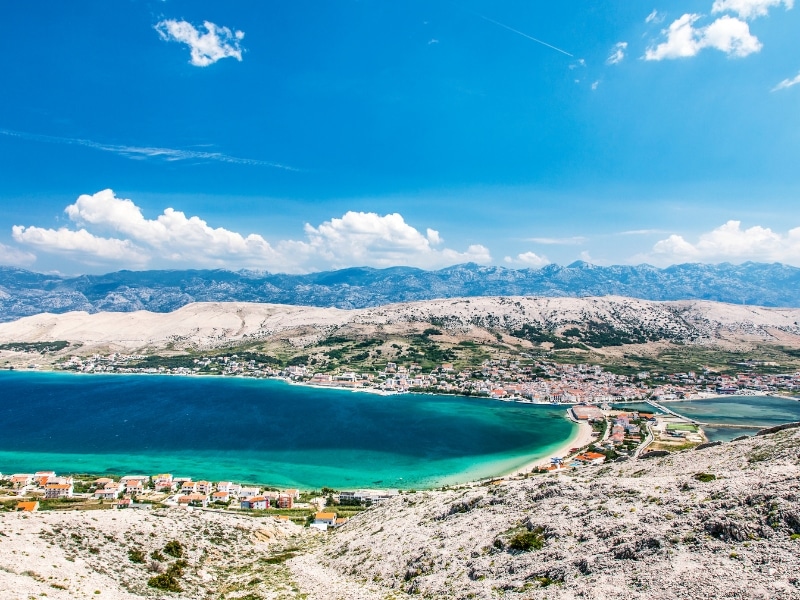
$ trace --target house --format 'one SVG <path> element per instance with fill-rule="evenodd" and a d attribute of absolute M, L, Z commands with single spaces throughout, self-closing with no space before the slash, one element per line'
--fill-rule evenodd
<path fill-rule="evenodd" d="M 21 501 L 17 503 L 16 510 L 26 512 L 36 512 L 39 508 L 39 501 Z"/>
<path fill-rule="evenodd" d="M 120 509 L 129 508 L 132 506 L 132 500 L 129 498 L 123 498 L 118 500 L 113 504 L 114 508 Z"/>
<path fill-rule="evenodd" d="M 208 495 L 213 491 L 213 484 L 207 481 L 198 481 L 196 484 L 197 492 Z"/>
<path fill-rule="evenodd" d="M 190 480 L 184 481 L 181 485 L 180 489 L 181 493 L 185 495 L 188 494 L 197 493 L 198 491 L 196 483 Z"/>
<path fill-rule="evenodd" d="M 110 499 L 112 500 L 118 498 L 120 493 L 122 492 L 124 488 L 123 484 L 111 481 L 101 488 L 99 488 L 95 491 L 94 496 L 99 499 Z"/>
<path fill-rule="evenodd" d="M 10 479 L 12 484 L 13 489 L 20 489 L 25 488 L 30 485 L 34 482 L 34 474 L 13 474 Z"/>
<path fill-rule="evenodd" d="M 334 527 L 336 522 L 336 514 L 331 512 L 320 512 L 315 514 L 315 519 L 311 525 L 311 527 L 325 531 L 330 527 Z"/>
<path fill-rule="evenodd" d="M 263 510 L 270 508 L 270 503 L 269 499 L 262 496 L 254 496 L 240 502 L 240 506 L 242 509 Z"/>
<path fill-rule="evenodd" d="M 152 477 L 153 482 L 153 486 L 156 491 L 163 491 L 170 492 L 175 490 L 175 483 L 172 474 L 159 474 Z"/>
<path fill-rule="evenodd" d="M 239 492 L 239 498 L 248 498 L 260 495 L 260 488 L 256 487 L 242 487 Z"/>
<path fill-rule="evenodd" d="M 215 491 L 211 496 L 212 503 L 213 502 L 226 503 L 230 502 L 231 498 L 231 494 L 226 491 Z"/>
<path fill-rule="evenodd" d="M 242 485 L 229 482 L 224 482 L 220 481 L 217 486 L 217 490 L 221 492 L 226 492 L 233 496 L 237 497 L 241 495 Z"/>
<path fill-rule="evenodd" d="M 74 489 L 72 484 L 49 483 L 45 485 L 45 498 L 50 499 L 65 498 L 72 497 Z"/>
<path fill-rule="evenodd" d="M 125 486 L 125 491 L 126 495 L 133 496 L 139 495 L 143 493 L 144 489 L 143 483 L 141 480 L 137 480 L 128 480 L 124 482 Z"/>
<path fill-rule="evenodd" d="M 291 496 L 294 500 L 298 501 L 300 497 L 300 493 L 298 489 L 288 489 L 283 491 L 284 494 Z"/>
<path fill-rule="evenodd" d="M 294 500 L 293 496 L 286 494 L 280 494 L 277 500 L 277 504 L 278 508 L 287 509 L 291 509 L 293 506 L 293 500 Z"/>
<path fill-rule="evenodd" d="M 205 495 L 195 492 L 187 495 L 183 495 L 179 497 L 178 502 L 179 506 L 187 506 L 200 507 L 204 508 L 208 506 L 209 497 Z"/>
<path fill-rule="evenodd" d="M 601 464 L 605 461 L 606 458 L 605 455 L 595 452 L 586 452 L 575 457 L 575 460 L 594 465 Z"/>

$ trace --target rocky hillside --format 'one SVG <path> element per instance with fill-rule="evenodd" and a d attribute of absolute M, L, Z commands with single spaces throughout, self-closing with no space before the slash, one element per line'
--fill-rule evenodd
<path fill-rule="evenodd" d="M 404 303 L 366 309 L 350 310 L 249 303 L 195 303 L 171 313 L 136 312 L 123 314 L 108 312 L 93 314 L 82 312 L 36 315 L 0 325 L 0 344 L 46 342 L 60 340 L 92 346 L 105 345 L 124 350 L 170 348 L 178 350 L 218 347 L 272 340 L 282 340 L 296 347 L 308 346 L 335 334 L 366 338 L 380 337 L 388 332 L 419 332 L 434 330 L 453 339 L 471 338 L 496 340 L 496 336 L 516 344 L 598 348 L 665 340 L 688 344 L 717 345 L 752 342 L 800 346 L 800 309 L 759 308 L 698 301 L 656 302 L 617 297 L 577 298 L 484 297 Z"/>
<path fill-rule="evenodd" d="M 695 299 L 764 306 L 798 306 L 797 290 L 800 286 L 800 269 L 780 264 L 686 264 L 660 269 L 648 265 L 599 267 L 580 261 L 567 266 L 548 265 L 539 269 L 512 269 L 465 264 L 434 271 L 403 267 L 385 269 L 355 268 L 302 275 L 273 274 L 249 271 L 204 270 L 120 272 L 72 277 L 42 274 L 0 266 L 0 322 L 44 312 L 60 313 L 79 310 L 92 313 L 102 311 L 129 312 L 139 310 L 169 312 L 193 302 L 265 302 L 312 306 L 332 306 L 348 309 L 439 298 L 525 295 L 567 297 L 619 295 L 651 300 Z"/>
<path fill-rule="evenodd" d="M 414 593 L 426 598 L 546 599 L 589 599 L 760 598 L 781 599 L 800 598 L 800 434 L 797 428 L 717 446 L 683 452 L 660 458 L 640 459 L 598 467 L 587 467 L 566 475 L 541 475 L 499 484 L 475 485 L 444 491 L 408 493 L 359 515 L 331 536 L 313 555 L 295 559 L 291 565 L 301 589 L 312 564 L 313 581 L 319 578 L 319 568 L 346 579 L 347 585 L 331 585 L 324 598 L 397 598 Z"/>

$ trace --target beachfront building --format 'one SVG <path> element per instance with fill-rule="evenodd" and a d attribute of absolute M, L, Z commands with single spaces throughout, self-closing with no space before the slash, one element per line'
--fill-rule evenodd
<path fill-rule="evenodd" d="M 144 486 L 142 480 L 138 479 L 129 479 L 124 482 L 125 488 L 125 494 L 131 496 L 136 496 L 142 494 L 144 491 Z"/>
<path fill-rule="evenodd" d="M 287 494 L 279 494 L 277 501 L 278 508 L 287 509 L 292 509 L 294 502 L 294 496 Z"/>
<path fill-rule="evenodd" d="M 27 490 L 29 486 L 33 485 L 34 479 L 34 474 L 15 474 L 10 477 L 11 483 L 13 488 L 17 490 Z"/>
<path fill-rule="evenodd" d="M 261 510 L 265 510 L 270 508 L 270 503 L 269 499 L 263 496 L 256 496 L 240 501 L 240 506 L 242 509 Z"/>
<path fill-rule="evenodd" d="M 68 498 L 73 496 L 74 490 L 72 483 L 47 483 L 45 486 L 45 499 L 51 499 Z"/>

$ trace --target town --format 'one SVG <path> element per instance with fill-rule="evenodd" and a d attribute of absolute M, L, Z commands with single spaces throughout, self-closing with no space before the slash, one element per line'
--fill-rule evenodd
<path fill-rule="evenodd" d="M 235 353 L 218 356 L 191 358 L 189 366 L 172 366 L 170 358 L 113 353 L 108 355 L 74 356 L 55 365 L 57 369 L 85 373 L 146 373 L 150 374 L 239 376 L 261 378 L 281 378 L 287 381 L 317 386 L 391 393 L 417 392 L 455 394 L 534 402 L 574 404 L 583 402 L 606 403 L 622 401 L 638 401 L 650 398 L 658 401 L 697 398 L 721 395 L 755 395 L 797 392 L 800 388 L 800 372 L 765 375 L 743 371 L 734 375 L 721 374 L 709 368 L 677 373 L 661 373 L 644 371 L 628 374 L 613 373 L 598 365 L 566 364 L 543 360 L 486 360 L 481 365 L 456 369 L 453 363 L 444 362 L 426 372 L 415 362 L 404 364 L 389 361 L 381 370 L 360 373 L 343 368 L 332 373 L 316 371 L 313 365 L 304 363 L 279 366 L 247 357 L 241 358 Z M 155 363 L 151 366 L 138 366 L 144 361 Z M 758 365 L 745 362 L 741 366 L 746 368 Z"/>

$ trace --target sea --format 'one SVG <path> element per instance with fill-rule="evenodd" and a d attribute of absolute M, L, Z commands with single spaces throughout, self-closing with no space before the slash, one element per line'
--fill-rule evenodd
<path fill-rule="evenodd" d="M 767 396 L 736 396 L 732 395 L 702 400 L 663 402 L 665 406 L 684 416 L 707 424 L 702 427 L 710 441 L 728 441 L 743 435 L 752 435 L 762 429 L 790 422 L 800 421 L 800 403 L 799 398 Z M 653 407 L 645 403 L 626 403 L 613 406 L 622 410 L 639 410 L 647 412 L 654 412 Z M 738 427 L 724 427 L 724 425 L 735 425 Z"/>
<path fill-rule="evenodd" d="M 511 472 L 531 461 L 547 457 L 577 435 L 577 426 L 566 418 L 566 407 L 526 404 L 485 399 L 421 394 L 386 395 L 294 385 L 278 380 L 192 376 L 74 374 L 68 373 L 0 371 L 0 474 L 54 469 L 57 473 L 172 475 L 211 480 L 228 480 L 281 487 L 350 489 L 371 488 L 426 489 L 482 479 Z"/>

